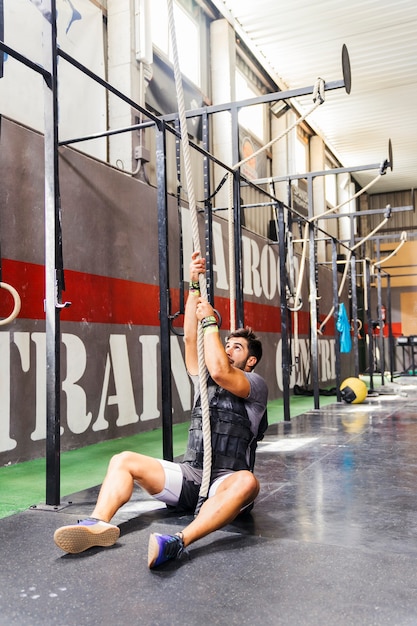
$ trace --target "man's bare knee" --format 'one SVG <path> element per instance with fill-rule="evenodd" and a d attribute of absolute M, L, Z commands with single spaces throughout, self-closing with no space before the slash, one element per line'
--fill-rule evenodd
<path fill-rule="evenodd" d="M 142 463 L 143 456 L 137 453 L 129 451 L 124 451 L 114 455 L 111 459 L 109 463 L 109 471 L 125 471 L 131 474 L 136 474 L 138 469 Z"/>
<path fill-rule="evenodd" d="M 258 495 L 260 488 L 259 482 L 252 472 L 243 469 L 240 473 L 239 481 L 242 489 L 247 495 L 248 499 L 254 499 Z"/>
<path fill-rule="evenodd" d="M 253 501 L 259 493 L 260 486 L 258 480 L 253 473 L 247 470 L 241 470 L 230 475 L 219 487 L 218 491 L 220 492 L 224 490 L 230 489 L 236 493 L 243 501 Z"/>

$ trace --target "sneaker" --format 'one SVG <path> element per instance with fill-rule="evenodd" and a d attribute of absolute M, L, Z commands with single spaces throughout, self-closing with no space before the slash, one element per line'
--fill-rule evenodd
<path fill-rule="evenodd" d="M 94 546 L 111 546 L 116 542 L 120 534 L 120 530 L 117 526 L 92 518 L 88 518 L 77 522 L 77 524 L 65 526 L 57 529 L 54 534 L 54 540 L 57 546 L 67 553 L 80 553 Z"/>
<path fill-rule="evenodd" d="M 178 535 L 165 535 L 154 533 L 150 535 L 148 550 L 148 568 L 154 568 L 164 563 L 169 560 L 179 558 L 186 552 L 182 538 Z"/>

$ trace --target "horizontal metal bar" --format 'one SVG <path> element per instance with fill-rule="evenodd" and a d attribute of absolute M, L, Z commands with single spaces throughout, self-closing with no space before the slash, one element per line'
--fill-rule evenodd
<path fill-rule="evenodd" d="M 253 208 L 263 208 L 272 206 L 276 204 L 276 200 L 270 200 L 272 201 L 261 203 L 242 204 L 240 209 Z M 211 210 L 215 211 L 221 211 L 228 210 L 228 207 L 216 207 Z M 263 190 L 259 190 L 257 191 L 262 191 L 263 193 Z"/>
<path fill-rule="evenodd" d="M 145 127 L 151 127 L 155 125 L 155 123 L 151 121 L 144 124 L 140 124 L 134 125 L 127 127 L 123 127 L 119 128 L 92 134 L 87 136 L 79 137 L 66 140 L 60 141 L 58 145 L 61 146 L 70 145 L 84 141 L 92 140 L 124 133 L 139 130 Z"/>
<path fill-rule="evenodd" d="M 38 64 L 31 61 L 26 57 L 7 45 L 2 41 L 0 41 L 0 50 L 2 50 L 10 56 L 23 64 L 32 70 L 42 75 L 49 87 L 51 84 L 51 73 L 46 70 L 45 68 Z"/>
<path fill-rule="evenodd" d="M 314 219 L 331 219 L 344 217 L 351 218 L 362 217 L 368 215 L 383 214 L 387 211 L 387 207 L 379 209 L 371 209 L 346 213 L 335 213 L 327 215 L 323 215 L 322 217 L 317 217 Z M 410 205 L 402 207 L 392 207 L 391 212 L 395 213 L 400 212 L 404 212 L 413 211 L 414 207 Z"/>
<path fill-rule="evenodd" d="M 302 96 L 312 94 L 315 89 L 315 85 L 306 87 L 283 91 L 269 93 L 264 95 L 239 101 L 229 102 L 215 105 L 211 105 L 186 112 L 186 117 L 194 117 L 206 114 L 212 114 L 259 104 L 263 104 Z M 344 88 L 346 83 L 342 80 L 325 83 L 325 91 Z M 178 114 L 167 114 L 161 118 L 165 121 L 173 121 Z"/>
<path fill-rule="evenodd" d="M 106 81 L 90 70 L 85 66 L 59 48 L 58 49 L 58 55 L 73 66 L 112 93 L 128 104 L 133 108 L 150 119 L 158 125 L 160 125 L 160 118 L 159 118 L 151 113 L 146 109 L 130 98 Z"/>
<path fill-rule="evenodd" d="M 334 237 L 330 235 L 328 235 L 324 237 L 316 237 L 314 238 L 314 242 L 321 242 L 319 241 L 329 242 L 334 239 Z M 302 244 L 300 243 L 305 243 L 306 240 L 304 239 L 292 239 L 292 243 L 294 244 L 297 243 Z M 309 243 L 308 239 L 307 242 L 308 243 Z"/>
<path fill-rule="evenodd" d="M 302 174 L 294 174 L 282 176 L 277 176 L 259 179 L 255 181 L 258 184 L 268 184 L 272 182 L 289 182 L 293 180 L 298 180 L 302 179 L 320 177 L 320 176 L 335 175 L 345 173 L 351 173 L 372 170 L 381 168 L 381 162 L 367 165 L 333 168 L 328 170 L 324 170 L 311 172 L 307 172 Z"/>
<path fill-rule="evenodd" d="M 392 278 L 390 279 L 400 278 L 404 278 L 417 276 L 417 273 L 407 273 L 401 274 L 391 273 L 388 275 Z"/>

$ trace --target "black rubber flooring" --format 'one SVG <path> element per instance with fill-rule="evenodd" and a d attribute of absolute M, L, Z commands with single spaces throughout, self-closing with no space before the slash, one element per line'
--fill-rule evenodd
<path fill-rule="evenodd" d="M 147 567 L 147 545 L 150 532 L 177 532 L 191 519 L 173 515 L 138 489 L 130 502 L 114 518 L 122 530 L 118 544 L 108 549 L 95 548 L 79 555 L 65 555 L 53 544 L 54 529 L 90 514 L 98 488 L 72 495 L 70 505 L 58 511 L 32 509 L 0 521 L 0 626 L 147 625 L 173 626 L 216 625 L 378 625 L 417 625 L 417 379 L 406 377 L 384 387 L 378 396 L 370 397 L 361 405 L 334 404 L 271 427 L 259 448 L 256 472 L 263 486 L 252 514 L 190 546 L 190 558 L 170 563 L 150 572 Z"/>

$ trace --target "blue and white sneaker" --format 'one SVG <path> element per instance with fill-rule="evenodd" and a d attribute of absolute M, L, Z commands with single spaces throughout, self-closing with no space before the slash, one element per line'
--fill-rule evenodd
<path fill-rule="evenodd" d="M 165 535 L 154 533 L 150 536 L 148 548 L 148 567 L 152 569 L 172 559 L 181 558 L 182 555 L 187 552 L 184 546 L 183 540 L 180 535 Z"/>
<path fill-rule="evenodd" d="M 74 554 L 82 552 L 92 547 L 97 546 L 107 547 L 113 545 L 119 537 L 120 533 L 120 529 L 116 526 L 94 518 L 88 518 L 83 520 L 79 520 L 77 524 L 64 526 L 57 529 L 54 534 L 54 540 L 57 546 L 66 552 Z"/>

